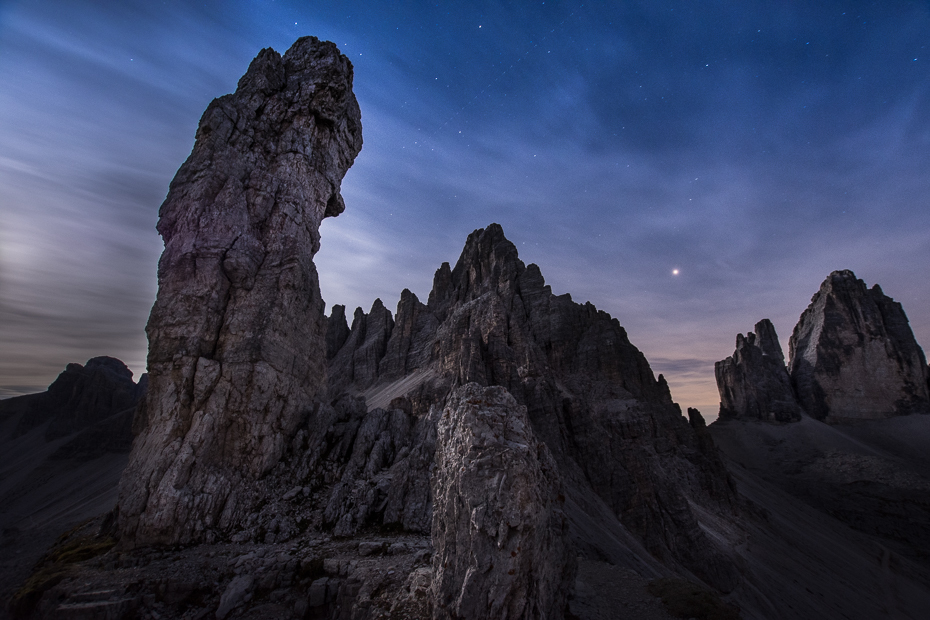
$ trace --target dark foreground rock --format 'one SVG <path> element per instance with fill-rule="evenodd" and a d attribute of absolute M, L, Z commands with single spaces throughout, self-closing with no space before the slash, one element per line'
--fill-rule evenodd
<path fill-rule="evenodd" d="M 801 420 L 801 409 L 794 392 L 785 364 L 785 359 L 774 328 L 770 320 L 764 319 L 755 325 L 754 331 L 745 336 L 738 334 L 736 340 L 736 349 L 733 355 L 715 364 L 715 376 L 721 400 L 720 418 L 744 417 L 776 422 L 788 422 Z"/>
<path fill-rule="evenodd" d="M 901 305 L 885 295 L 877 284 L 870 289 L 849 270 L 831 272 L 802 315 L 789 341 L 790 374 L 798 398 L 804 410 L 814 418 L 826 421 L 878 419 L 899 415 L 930 412 L 927 363 L 921 348 L 917 345 Z"/>
<path fill-rule="evenodd" d="M 325 384 L 326 349 L 323 332 L 323 303 L 312 258 L 319 247 L 319 225 L 324 217 L 338 215 L 344 208 L 339 186 L 362 145 L 360 114 L 352 89 L 352 66 L 333 44 L 308 37 L 298 40 L 283 57 L 270 48 L 261 51 L 239 83 L 235 93 L 213 100 L 201 119 L 193 151 L 172 182 L 157 225 L 166 245 L 159 263 L 159 292 L 148 323 L 150 385 L 138 436 L 121 487 L 119 516 L 123 545 L 203 541 L 239 525 L 261 501 L 251 484 L 276 466 L 301 423 L 313 412 Z"/>
<path fill-rule="evenodd" d="M 70 435 L 117 414 L 134 408 L 145 390 L 145 380 L 140 380 L 139 386 L 133 381 L 131 372 L 122 361 L 110 357 L 103 356 L 90 359 L 85 365 L 70 363 L 45 392 L 20 396 L 0 401 L 0 421 L 15 419 L 11 435 L 14 439 L 46 423 L 44 435 L 47 442 Z M 125 437 L 131 440 L 131 434 Z"/>
<path fill-rule="evenodd" d="M 535 439 L 526 411 L 501 387 L 483 388 L 471 383 L 454 391 L 440 421 L 436 470 L 431 483 L 434 501 L 432 530 L 434 619 L 472 618 L 476 620 L 499 618 L 553 620 L 562 618 L 575 581 L 576 560 L 564 511 L 565 495 L 555 462 L 545 445 Z"/>
<path fill-rule="evenodd" d="M 116 486 L 127 459 L 132 440 L 132 423 L 136 405 L 146 389 L 145 375 L 135 384 L 130 370 L 116 358 L 96 357 L 83 364 L 69 364 L 45 392 L 0 401 L 0 599 L 6 599 L 23 581 L 38 559 L 62 532 L 89 518 L 112 509 L 116 499 Z"/>

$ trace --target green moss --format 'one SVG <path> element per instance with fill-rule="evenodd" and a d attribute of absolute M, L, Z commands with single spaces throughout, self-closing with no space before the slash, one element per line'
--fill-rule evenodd
<path fill-rule="evenodd" d="M 726 603 L 715 593 L 683 579 L 666 578 L 651 581 L 648 586 L 648 591 L 654 596 L 661 598 L 664 605 L 670 614 L 678 618 L 694 618 L 698 620 L 739 620 L 740 616 L 739 609 Z"/>
<path fill-rule="evenodd" d="M 106 538 L 101 540 L 86 538 L 81 538 L 65 544 L 60 547 L 53 549 L 49 556 L 49 561 L 53 563 L 67 564 L 71 564 L 84 561 L 103 554 L 115 547 L 116 541 L 110 538 Z"/>

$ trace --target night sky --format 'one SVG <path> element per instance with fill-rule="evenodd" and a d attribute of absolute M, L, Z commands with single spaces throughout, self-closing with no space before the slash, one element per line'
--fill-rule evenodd
<path fill-rule="evenodd" d="M 787 0 L 732 2 L 291 2 L 0 1 L 0 396 L 43 390 L 67 364 L 106 354 L 123 359 L 138 376 L 145 369 L 145 322 L 156 292 L 155 269 L 162 245 L 154 226 L 170 180 L 190 152 L 198 119 L 212 98 L 230 92 L 263 46 L 283 52 L 301 35 L 335 41 L 355 66 L 355 89 L 362 111 L 365 146 L 343 182 L 346 213 L 325 222 L 317 262 L 325 302 L 368 308 L 377 296 L 393 309 L 405 286 L 425 301 L 437 266 L 457 259 L 468 232 L 499 221 L 526 263 L 537 262 L 554 292 L 592 303 L 618 318 L 657 373 L 665 373 L 676 401 L 715 416 L 718 404 L 712 363 L 733 353 L 735 335 L 771 317 L 786 349 L 791 330 L 821 282 L 833 269 L 848 269 L 904 304 L 919 344 L 930 346 L 930 14 L 927 2 L 843 2 Z"/>

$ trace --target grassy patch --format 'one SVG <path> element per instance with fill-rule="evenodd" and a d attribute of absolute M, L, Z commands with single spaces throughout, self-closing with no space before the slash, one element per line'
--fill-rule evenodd
<path fill-rule="evenodd" d="M 739 609 L 724 602 L 717 594 L 686 580 L 670 578 L 652 580 L 648 586 L 649 593 L 661 599 L 664 605 L 670 614 L 678 618 L 694 618 L 698 620 L 739 620 L 740 616 Z"/>
<path fill-rule="evenodd" d="M 70 565 L 87 560 L 105 553 L 115 546 L 116 541 L 111 538 L 100 539 L 88 536 L 79 537 L 68 541 L 68 534 L 62 536 L 56 544 L 36 566 L 33 572 L 11 598 L 8 605 L 9 612 L 15 617 L 20 618 L 28 617 L 33 611 L 44 593 L 57 585 L 67 576 Z"/>
<path fill-rule="evenodd" d="M 35 608 L 44 593 L 59 583 L 67 575 L 67 570 L 58 564 L 53 566 L 43 566 L 34 571 L 20 588 L 13 595 L 9 601 L 8 606 L 9 612 L 16 618 L 24 618 L 29 616 Z"/>
<path fill-rule="evenodd" d="M 59 547 L 53 548 L 48 557 L 48 561 L 52 563 L 67 564 L 71 564 L 84 561 L 103 554 L 115 546 L 116 541 L 111 538 L 107 538 L 100 540 L 93 538 L 80 538 L 64 544 Z"/>

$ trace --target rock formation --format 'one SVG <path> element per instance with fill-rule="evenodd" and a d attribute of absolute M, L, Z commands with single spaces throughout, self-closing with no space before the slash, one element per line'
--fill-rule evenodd
<path fill-rule="evenodd" d="M 545 445 L 536 440 L 526 412 L 504 388 L 496 387 L 483 388 L 473 383 L 457 389 L 450 398 L 439 424 L 436 469 L 432 484 L 434 503 L 432 529 L 434 619 L 563 619 L 568 597 L 573 589 L 576 569 L 575 552 L 570 542 L 564 509 L 565 496 L 555 462 Z"/>
<path fill-rule="evenodd" d="M 789 422 L 801 419 L 801 409 L 795 396 L 785 364 L 784 356 L 771 320 L 764 319 L 755 325 L 754 332 L 746 335 L 738 334 L 736 340 L 736 349 L 733 355 L 715 364 L 715 374 L 721 401 L 720 418 L 750 418 L 776 422 Z"/>
<path fill-rule="evenodd" d="M 525 266 L 497 224 L 470 234 L 456 266 L 441 265 L 426 303 L 404 289 L 394 316 L 379 299 L 347 323 L 343 305 L 324 318 L 312 257 L 318 248 L 320 220 L 341 212 L 340 181 L 361 147 L 360 115 L 351 88 L 351 66 L 332 44 L 305 37 L 284 55 L 262 50 L 233 94 L 213 101 L 201 121 L 194 150 L 172 183 L 158 226 L 166 245 L 159 267 L 159 294 L 149 322 L 149 394 L 135 416 L 136 443 L 120 487 L 119 510 L 84 522 L 60 538 L 16 596 L 18 613 L 39 617 L 402 618 L 548 618 L 623 615 L 627 606 L 587 615 L 618 598 L 592 596 L 592 586 L 638 588 L 655 576 L 704 596 L 709 585 L 743 607 L 744 617 L 920 617 L 930 605 L 929 580 L 920 567 L 753 477 L 751 463 L 787 450 L 802 456 L 789 469 L 817 468 L 843 480 L 810 491 L 855 488 L 854 501 L 824 501 L 903 549 L 917 539 L 916 556 L 930 548 L 930 536 L 909 536 L 907 525 L 927 523 L 926 441 L 910 445 L 923 465 L 906 472 L 877 457 L 857 458 L 866 441 L 850 441 L 851 454 L 825 454 L 827 442 L 788 442 L 785 437 L 839 430 L 805 417 L 797 424 L 741 424 L 736 418 L 797 419 L 774 327 L 764 320 L 717 369 L 727 419 L 708 428 L 695 408 L 684 419 L 661 374 L 657 378 L 616 319 L 594 307 L 553 294 L 536 265 Z M 927 402 L 927 366 L 899 307 L 878 290 L 838 293 L 853 288 L 844 272 L 817 295 L 791 340 L 812 371 L 798 374 L 828 397 L 853 385 L 884 346 L 876 369 L 898 363 L 898 411 L 920 410 Z M 103 361 L 69 369 L 42 402 L 77 403 L 40 421 L 53 429 L 91 422 L 119 405 L 75 388 L 88 376 L 110 378 L 129 389 L 119 365 Z M 14 485 L 0 462 L 0 504 L 20 514 L 13 528 L 1 523 L 3 549 L 30 535 L 17 527 L 41 513 L 12 504 L 32 480 L 51 475 L 45 465 Z M 92 442 L 83 436 L 58 462 L 56 490 L 77 487 L 81 507 L 115 492 L 115 478 L 89 498 L 87 477 L 69 470 Z M 735 473 L 746 496 L 739 496 L 714 437 L 751 457 Z M 34 401 L 0 404 L 5 434 Z M 731 431 L 748 426 L 779 449 L 757 450 Z M 0 453 L 11 463 L 33 450 L 10 440 Z M 874 482 L 892 489 L 860 486 L 860 465 L 872 468 Z M 860 498 L 883 515 L 877 520 L 861 519 Z M 591 582 L 575 582 L 578 557 Z M 42 501 L 41 511 L 62 513 L 54 501 Z M 881 423 L 929 421 L 913 415 Z M 565 609 L 573 588 L 581 604 Z M 878 446 L 904 445 L 888 436 Z M 34 427 L 28 440 L 45 442 Z"/>
<path fill-rule="evenodd" d="M 830 422 L 853 419 L 876 419 L 905 414 L 930 412 L 927 365 L 923 352 L 916 342 L 901 305 L 885 295 L 877 284 L 870 289 L 849 270 L 831 272 L 801 317 L 789 341 L 790 374 L 799 402 L 807 413 L 818 419 Z"/>
<path fill-rule="evenodd" d="M 362 146 L 360 112 L 352 90 L 352 66 L 334 44 L 307 37 L 298 40 L 283 57 L 271 49 L 261 50 L 239 82 L 236 93 L 213 100 L 202 117 L 192 153 L 176 174 L 160 212 L 158 229 L 166 244 L 158 268 L 159 292 L 148 323 L 150 384 L 139 433 L 120 487 L 120 524 L 124 545 L 202 541 L 237 524 L 260 501 L 250 493 L 250 483 L 268 472 L 278 461 L 299 425 L 310 415 L 325 384 L 326 344 L 323 333 L 323 304 L 312 259 L 319 246 L 320 220 L 342 212 L 341 181 Z"/>
<path fill-rule="evenodd" d="M 714 513 L 733 514 L 736 494 L 710 439 L 702 442 L 671 399 L 665 379 L 654 376 L 642 353 L 632 345 L 617 320 L 587 304 L 575 304 L 569 295 L 553 296 L 536 265 L 525 266 L 498 224 L 471 233 L 454 268 L 444 263 L 436 273 L 427 305 L 405 290 L 392 323 L 383 317 L 373 321 L 359 309 L 343 348 L 334 356 L 331 391 L 356 393 L 366 398 L 369 408 L 386 407 L 393 398 L 403 397 L 415 419 L 427 418 L 438 404 L 441 408 L 455 388 L 469 383 L 503 387 L 526 409 L 534 436 L 545 444 L 554 457 L 570 496 L 591 492 L 658 557 L 674 566 L 682 566 L 721 589 L 733 588 L 737 578 L 734 568 L 700 527 L 694 504 Z M 339 311 L 329 321 L 329 329 L 341 329 Z M 371 315 L 384 315 L 377 302 Z M 383 350 L 380 361 L 368 353 Z M 372 336 L 371 323 L 381 326 Z"/>
<path fill-rule="evenodd" d="M 145 374 L 138 385 L 132 380 L 132 373 L 120 360 L 106 356 L 92 358 L 85 365 L 70 363 L 45 392 L 12 398 L 0 402 L 0 420 L 17 415 L 19 419 L 14 428 L 13 435 L 18 436 L 46 423 L 45 438 L 49 441 L 70 435 L 123 412 L 131 420 L 132 412 L 144 390 Z M 131 436 L 127 434 L 124 438 L 128 446 Z"/>

